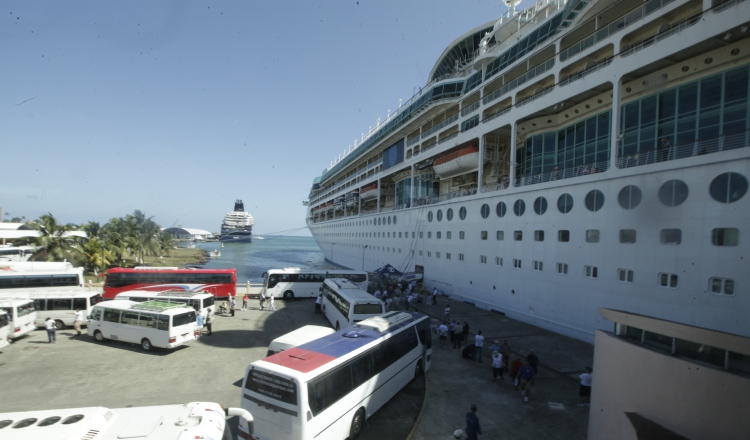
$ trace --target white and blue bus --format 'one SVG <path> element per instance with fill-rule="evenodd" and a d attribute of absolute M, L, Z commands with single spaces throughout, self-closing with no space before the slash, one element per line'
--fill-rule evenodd
<path fill-rule="evenodd" d="M 432 345 L 429 317 L 415 313 L 393 312 L 360 322 L 355 326 L 273 355 L 250 364 L 246 371 L 240 406 L 252 413 L 255 420 L 255 439 L 267 440 L 283 438 L 288 440 L 319 439 L 354 439 L 360 434 L 366 420 L 385 404 L 415 377 L 430 369 Z"/>
<path fill-rule="evenodd" d="M 316 298 L 320 293 L 320 289 L 326 278 L 345 278 L 363 290 L 367 290 L 369 281 L 368 273 L 364 271 L 344 270 L 326 270 L 290 268 L 271 269 L 264 273 L 263 293 L 267 297 L 282 298 L 287 301 L 296 298 Z"/>
<path fill-rule="evenodd" d="M 368 293 L 346 279 L 330 278 L 323 283 L 322 290 L 323 297 L 322 308 L 323 313 L 336 330 L 350 326 L 360 321 L 385 313 L 385 304 L 379 299 Z"/>

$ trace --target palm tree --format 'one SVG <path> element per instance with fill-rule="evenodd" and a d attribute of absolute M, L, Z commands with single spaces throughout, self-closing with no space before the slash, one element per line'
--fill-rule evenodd
<path fill-rule="evenodd" d="M 174 247 L 174 239 L 172 234 L 161 231 L 158 236 L 157 241 L 158 246 L 160 253 L 169 256 L 171 251 Z"/>
<path fill-rule="evenodd" d="M 92 221 L 81 227 L 87 234 L 89 238 L 86 242 L 79 245 L 79 249 L 84 257 L 84 262 L 88 271 L 93 273 L 98 276 L 99 272 L 107 269 L 113 264 L 116 254 L 112 250 L 113 246 L 110 241 L 106 239 L 104 233 L 105 229 L 101 227 L 99 223 Z"/>
<path fill-rule="evenodd" d="M 67 260 L 77 263 L 81 256 L 79 249 L 77 248 L 78 238 L 69 234 L 69 232 L 75 229 L 75 225 L 60 225 L 51 213 L 49 213 L 41 216 L 39 220 L 34 224 L 34 228 L 40 233 L 40 237 L 29 237 L 19 242 L 26 243 L 35 244 L 37 249 L 30 259 L 37 261 L 60 261 Z"/>
<path fill-rule="evenodd" d="M 131 225 L 124 219 L 120 218 L 112 218 L 108 223 L 103 226 L 100 234 L 104 237 L 108 243 L 108 247 L 112 255 L 112 262 L 121 266 L 124 265 L 131 252 L 135 247 L 135 240 L 133 237 Z"/>
<path fill-rule="evenodd" d="M 142 263 L 145 255 L 157 255 L 158 252 L 157 237 L 161 230 L 158 224 L 153 221 L 153 216 L 147 217 L 141 210 L 135 210 L 133 214 L 126 216 L 126 222 L 132 226 L 132 230 L 136 243 L 136 254 L 139 262 Z"/>

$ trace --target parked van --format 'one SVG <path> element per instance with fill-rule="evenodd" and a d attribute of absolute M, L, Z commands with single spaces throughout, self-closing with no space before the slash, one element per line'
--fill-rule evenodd
<path fill-rule="evenodd" d="M 335 332 L 332 328 L 313 325 L 307 325 L 274 339 L 270 344 L 268 348 L 267 357 L 272 355 L 317 339 Z"/>

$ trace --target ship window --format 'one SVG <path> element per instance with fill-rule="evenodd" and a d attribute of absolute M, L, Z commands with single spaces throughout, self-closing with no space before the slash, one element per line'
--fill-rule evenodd
<path fill-rule="evenodd" d="M 481 255 L 480 258 L 480 263 L 483 264 L 487 264 L 487 257 L 483 255 Z"/>
<path fill-rule="evenodd" d="M 542 215 L 546 212 L 548 205 L 546 198 L 542 197 L 539 197 L 535 200 L 534 205 L 534 210 L 538 215 Z"/>
<path fill-rule="evenodd" d="M 514 231 L 514 240 L 517 241 L 522 241 L 523 237 L 523 231 L 519 230 L 515 230 L 517 231 Z"/>
<path fill-rule="evenodd" d="M 466 217 L 466 209 L 465 207 L 461 207 L 459 210 L 459 216 L 461 220 L 464 220 Z"/>
<path fill-rule="evenodd" d="M 503 264 L 503 258 L 501 257 L 496 257 L 496 265 L 498 266 L 502 266 Z"/>
<path fill-rule="evenodd" d="M 660 232 L 660 240 L 662 244 L 681 244 L 681 229 L 662 229 Z"/>
<path fill-rule="evenodd" d="M 673 207 L 681 205 L 688 197 L 688 188 L 686 184 L 679 180 L 671 180 L 666 182 L 660 187 L 658 195 L 661 202 L 666 206 Z"/>
<path fill-rule="evenodd" d="M 568 230 L 558 230 L 558 241 L 561 242 L 569 242 L 570 238 L 570 231 Z"/>
<path fill-rule="evenodd" d="M 748 187 L 748 180 L 742 175 L 737 173 L 729 172 L 717 176 L 710 185 L 710 193 L 713 199 L 722 203 L 732 203 L 740 199 L 746 194 Z"/>
<path fill-rule="evenodd" d="M 658 273 L 659 281 L 659 285 L 663 287 L 676 288 L 678 285 L 678 277 L 676 274 L 662 273 Z"/>
<path fill-rule="evenodd" d="M 434 212 L 430 211 L 428 213 L 428 222 L 432 222 L 433 220 L 433 213 Z"/>
<path fill-rule="evenodd" d="M 488 218 L 490 210 L 488 204 L 483 204 L 481 207 L 481 215 L 484 219 Z"/>
<path fill-rule="evenodd" d="M 436 259 L 440 259 L 441 257 L 441 252 L 436 252 L 435 255 L 436 255 Z"/>
<path fill-rule="evenodd" d="M 413 230 L 411 233 L 411 237 L 412 239 L 415 238 L 415 233 Z"/>
<path fill-rule="evenodd" d="M 486 231 L 481 231 L 481 239 L 483 240 L 487 240 L 488 238 L 488 232 Z"/>
<path fill-rule="evenodd" d="M 393 224 L 395 225 L 397 221 L 396 221 L 397 219 L 395 215 L 393 217 Z"/>
<path fill-rule="evenodd" d="M 739 242 L 739 230 L 736 228 L 716 228 L 712 230 L 712 244 L 719 246 L 737 246 Z"/>
<path fill-rule="evenodd" d="M 441 231 L 437 231 L 436 234 L 436 239 L 441 239 Z"/>
<path fill-rule="evenodd" d="M 388 216 L 387 219 L 388 225 L 390 225 L 392 220 L 390 216 Z"/>
<path fill-rule="evenodd" d="M 568 273 L 568 265 L 565 263 L 558 263 L 556 264 L 557 272 L 558 274 L 562 274 L 567 275 Z"/>
<path fill-rule="evenodd" d="M 636 230 L 634 229 L 621 229 L 619 232 L 619 237 L 620 243 L 635 243 L 636 241 Z"/>
<path fill-rule="evenodd" d="M 419 252 L 419 256 L 423 256 L 423 252 L 421 249 Z"/>
<path fill-rule="evenodd" d="M 642 194 L 640 190 L 637 186 L 632 185 L 628 185 L 621 190 L 618 196 L 618 201 L 621 207 L 625 209 L 633 209 L 637 207 L 640 203 L 642 198 Z"/>
<path fill-rule="evenodd" d="M 463 253 L 459 253 L 458 256 L 459 261 L 464 261 L 464 255 Z"/>
<path fill-rule="evenodd" d="M 451 260 L 451 253 L 446 253 L 446 260 Z"/>
<path fill-rule="evenodd" d="M 465 231 L 459 231 L 459 239 L 463 240 L 464 238 L 465 240 Z"/>
<path fill-rule="evenodd" d="M 542 230 L 535 230 L 534 233 L 534 237 L 535 241 L 541 242 L 544 241 L 544 231 Z"/>
<path fill-rule="evenodd" d="M 522 267 L 521 260 L 522 259 L 513 259 L 513 262 L 514 268 L 520 269 Z"/>
<path fill-rule="evenodd" d="M 543 262 L 538 260 L 534 260 L 533 263 L 533 270 L 536 271 L 540 271 L 540 273 L 543 269 Z"/>
<path fill-rule="evenodd" d="M 558 209 L 561 213 L 565 214 L 571 211 L 573 207 L 573 197 L 569 194 L 566 193 L 561 195 L 558 199 Z"/>
<path fill-rule="evenodd" d="M 423 239 L 423 231 L 420 231 L 419 234 L 419 238 L 422 239 Z"/>
<path fill-rule="evenodd" d="M 427 238 L 430 239 L 432 238 L 432 232 L 430 231 L 428 231 L 428 235 Z"/>
<path fill-rule="evenodd" d="M 734 295 L 735 292 L 734 287 L 734 279 L 723 278 L 713 277 L 709 279 L 710 289 L 711 293 L 722 295 Z"/>
<path fill-rule="evenodd" d="M 446 231 L 446 239 L 451 239 L 452 237 L 452 235 L 451 231 Z"/>
<path fill-rule="evenodd" d="M 586 277 L 594 279 L 598 277 L 598 268 L 595 266 L 588 265 L 584 266 L 584 273 Z"/>
<path fill-rule="evenodd" d="M 514 211 L 515 215 L 520 217 L 524 214 L 525 210 L 525 202 L 522 200 L 517 200 L 514 204 Z"/>
<path fill-rule="evenodd" d="M 499 218 L 500 218 L 504 217 L 507 211 L 507 210 L 506 206 L 504 202 L 498 202 L 496 206 L 496 213 Z"/>
<path fill-rule="evenodd" d="M 428 258 L 431 257 L 431 251 L 427 251 L 427 256 Z"/>
<path fill-rule="evenodd" d="M 496 240 L 500 241 L 504 240 L 504 231 L 496 231 Z"/>
<path fill-rule="evenodd" d="M 452 208 L 448 208 L 446 212 L 446 217 L 447 221 L 451 221 L 453 217 L 453 210 Z"/>
<path fill-rule="evenodd" d="M 632 283 L 633 282 L 634 274 L 633 270 L 625 269 L 618 269 L 618 277 L 619 281 L 628 283 Z"/>
<path fill-rule="evenodd" d="M 604 196 L 602 192 L 598 190 L 592 190 L 586 195 L 585 200 L 585 204 L 586 208 L 593 212 L 595 212 L 601 209 L 603 205 L 604 201 Z"/>
<path fill-rule="evenodd" d="M 437 213 L 437 220 L 438 222 L 442 221 L 443 215 L 442 210 L 438 210 Z"/>
<path fill-rule="evenodd" d="M 598 243 L 600 239 L 600 234 L 599 230 L 595 229 L 591 229 L 593 230 L 587 230 L 586 233 L 586 241 L 589 243 Z"/>

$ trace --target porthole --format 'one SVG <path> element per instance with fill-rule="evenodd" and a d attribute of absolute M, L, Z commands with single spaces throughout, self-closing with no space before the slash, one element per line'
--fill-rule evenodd
<path fill-rule="evenodd" d="M 684 72 L 690 71 L 688 70 L 690 69 L 689 66 L 686 65 L 684 66 L 680 69 Z"/>
<path fill-rule="evenodd" d="M 61 422 L 66 425 L 76 423 L 83 419 L 84 419 L 84 415 L 78 414 L 79 415 L 75 415 L 68 417 Z"/>
<path fill-rule="evenodd" d="M 391 223 L 391 217 L 389 216 L 388 215 L 387 220 L 388 225 L 392 224 Z"/>
<path fill-rule="evenodd" d="M 514 211 L 515 215 L 520 217 L 524 214 L 525 210 L 525 202 L 522 200 L 517 200 L 514 204 Z"/>
<path fill-rule="evenodd" d="M 447 221 L 451 221 L 453 217 L 453 212 L 452 208 L 450 208 L 446 210 L 446 217 Z"/>
<path fill-rule="evenodd" d="M 534 210 L 538 215 L 542 215 L 546 212 L 548 205 L 546 198 L 542 197 L 538 197 L 534 202 Z"/>
<path fill-rule="evenodd" d="M 504 202 L 498 202 L 496 206 L 496 213 L 499 218 L 500 218 L 504 217 L 507 211 L 507 210 L 506 206 Z"/>
<path fill-rule="evenodd" d="M 713 58 L 709 57 L 707 57 L 704 61 L 705 64 L 711 64 L 713 62 Z"/>
<path fill-rule="evenodd" d="M 433 220 L 433 213 L 434 212 L 430 211 L 428 213 L 428 222 L 432 222 Z"/>
<path fill-rule="evenodd" d="M 681 205 L 688 197 L 688 187 L 683 181 L 674 179 L 666 182 L 660 187 L 658 194 L 660 200 L 665 206 L 673 207 Z"/>
<path fill-rule="evenodd" d="M 27 427 L 33 425 L 39 419 L 33 418 L 27 418 L 15 423 L 12 427 L 14 429 L 18 429 Z"/>
<path fill-rule="evenodd" d="M 57 416 L 52 416 L 54 417 L 49 417 L 41 421 L 37 426 L 42 427 L 49 426 L 54 424 L 61 420 L 61 417 Z"/>
<path fill-rule="evenodd" d="M 11 420 L 5 419 L 7 420 L 0 420 L 0 429 L 2 429 L 12 424 L 13 421 Z"/>
<path fill-rule="evenodd" d="M 485 203 L 481 207 L 481 211 L 480 211 L 482 218 L 486 219 L 487 218 L 488 218 L 490 211 L 489 205 Z"/>
<path fill-rule="evenodd" d="M 710 194 L 713 199 L 721 203 L 732 203 L 742 198 L 746 193 L 748 189 L 748 181 L 744 176 L 738 173 L 731 172 L 727 172 L 716 177 L 710 184 Z"/>
<path fill-rule="evenodd" d="M 381 224 L 381 218 L 377 218 L 377 225 L 380 226 Z"/>
<path fill-rule="evenodd" d="M 573 207 L 573 197 L 569 194 L 566 193 L 561 195 L 558 199 L 557 206 L 558 204 L 558 209 L 561 213 L 565 214 L 571 211 Z"/>
<path fill-rule="evenodd" d="M 437 220 L 438 222 L 442 221 L 443 215 L 442 210 L 438 210 L 437 213 Z"/>
<path fill-rule="evenodd" d="M 598 190 L 592 190 L 586 195 L 585 200 L 585 204 L 586 208 L 593 212 L 595 212 L 601 209 L 603 205 L 604 201 L 604 196 L 602 192 Z"/>
<path fill-rule="evenodd" d="M 459 211 L 459 216 L 461 220 L 464 220 L 466 217 L 467 212 L 465 207 L 461 207 Z"/>
<path fill-rule="evenodd" d="M 632 185 L 628 185 L 623 188 L 618 195 L 618 202 L 622 208 L 627 209 L 633 209 L 637 207 L 640 203 L 642 199 L 642 194 L 640 189 L 636 186 Z"/>
<path fill-rule="evenodd" d="M 393 219 L 393 223 L 394 225 L 398 222 L 397 221 L 396 222 L 397 218 L 394 214 Z"/>
<path fill-rule="evenodd" d="M 737 56 L 735 55 L 739 54 L 740 50 L 737 48 L 733 48 L 735 49 L 732 49 L 730 53 L 732 54 L 730 55 Z"/>

